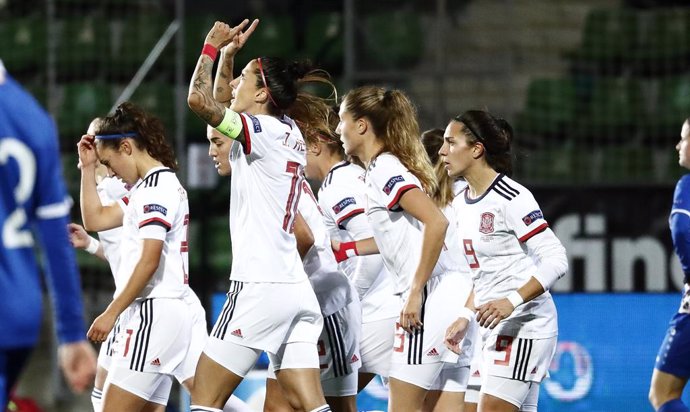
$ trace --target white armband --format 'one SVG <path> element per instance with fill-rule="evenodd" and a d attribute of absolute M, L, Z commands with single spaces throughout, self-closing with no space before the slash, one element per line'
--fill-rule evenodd
<path fill-rule="evenodd" d="M 471 322 L 476 316 L 475 312 L 473 311 L 469 308 L 465 306 L 460 310 L 459 317 L 459 318 L 463 318 Z"/>
<path fill-rule="evenodd" d="M 515 308 L 516 308 L 523 303 L 524 303 L 524 299 L 522 297 L 518 292 L 519 291 L 511 291 L 506 297 L 510 302 L 513 306 Z"/>
<path fill-rule="evenodd" d="M 215 129 L 224 135 L 233 139 L 235 139 L 241 132 L 243 128 L 241 117 L 241 115 L 234 111 L 226 107 L 223 120 L 221 122 Z"/>
<path fill-rule="evenodd" d="M 89 243 L 87 247 L 86 246 L 85 251 L 92 255 L 94 254 L 98 251 L 100 244 L 100 242 L 96 239 L 90 236 L 89 237 Z"/>

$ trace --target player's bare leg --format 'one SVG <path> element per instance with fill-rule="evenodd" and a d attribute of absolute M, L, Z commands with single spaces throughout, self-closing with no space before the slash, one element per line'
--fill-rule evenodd
<path fill-rule="evenodd" d="M 221 410 L 231 395 L 244 378 L 228 370 L 210 358 L 204 353 L 202 353 L 199 360 L 195 374 L 194 383 L 191 394 L 193 405 L 203 405 Z"/>
<path fill-rule="evenodd" d="M 649 401 L 656 411 L 657 410 L 666 403 L 675 399 L 680 399 L 688 379 L 677 377 L 677 376 L 654 369 L 651 382 L 649 394 Z"/>
<path fill-rule="evenodd" d="M 424 412 L 430 412 L 435 411 L 444 412 L 446 411 L 465 412 L 464 405 L 464 400 L 465 392 L 455 392 L 432 390 L 427 393 L 423 408 Z"/>
<path fill-rule="evenodd" d="M 402 412 L 415 412 L 422 411 L 425 397 L 428 391 L 425 389 L 407 382 L 394 378 L 390 378 L 389 384 L 390 386 L 390 395 L 388 407 L 389 411 Z"/>
<path fill-rule="evenodd" d="M 319 369 L 312 368 L 286 369 L 276 371 L 276 376 L 286 398 L 291 406 L 297 410 L 311 411 L 326 404 L 326 401 L 321 386 Z"/>
<path fill-rule="evenodd" d="M 292 412 L 293 409 L 283 392 L 280 385 L 276 379 L 266 378 L 266 389 L 263 412 Z"/>
<path fill-rule="evenodd" d="M 108 387 L 104 397 L 103 408 L 103 412 L 119 412 L 123 411 L 134 412 L 161 412 L 165 410 L 165 405 L 157 404 L 149 401 L 121 388 L 111 383 Z"/>
<path fill-rule="evenodd" d="M 519 408 L 511 403 L 507 401 L 497 397 L 487 394 L 481 394 L 478 409 L 483 412 L 518 412 Z"/>

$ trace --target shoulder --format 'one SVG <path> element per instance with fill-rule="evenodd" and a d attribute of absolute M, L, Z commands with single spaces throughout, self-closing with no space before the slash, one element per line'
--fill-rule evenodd
<path fill-rule="evenodd" d="M 524 186 L 507 176 L 503 175 L 499 175 L 492 185 L 490 191 L 494 194 L 504 199 L 509 202 L 515 199 L 532 198 L 531 192 Z"/>

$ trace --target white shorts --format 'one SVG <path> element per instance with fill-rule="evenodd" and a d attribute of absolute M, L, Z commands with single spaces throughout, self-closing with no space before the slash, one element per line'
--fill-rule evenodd
<path fill-rule="evenodd" d="M 112 384 L 117 386 L 145 400 L 162 405 L 167 405 L 170 392 L 172 385 L 172 377 L 164 374 L 142 372 L 134 371 L 126 368 L 114 367 L 109 373 L 104 386 L 104 400 L 107 396 L 108 388 Z"/>
<path fill-rule="evenodd" d="M 315 345 L 323 327 L 323 321 L 315 294 L 307 279 L 298 283 L 260 283 L 231 281 L 228 297 L 222 309 L 218 319 L 211 333 L 212 337 L 225 341 L 275 354 L 283 344 L 294 342 L 307 342 Z"/>
<path fill-rule="evenodd" d="M 324 318 L 324 326 L 317 344 L 319 359 L 320 376 L 322 381 L 347 376 L 357 371 L 361 365 L 360 343 L 361 333 L 361 308 L 359 300 L 355 300 L 344 308 Z"/>
<path fill-rule="evenodd" d="M 453 364 L 445 363 L 439 375 L 428 390 L 433 390 L 447 392 L 466 392 L 470 370 L 469 366 L 458 366 Z"/>
<path fill-rule="evenodd" d="M 192 337 L 192 324 L 193 306 L 184 300 L 178 299 L 148 298 L 141 301 L 135 301 L 121 316 L 122 325 L 113 345 L 111 369 L 127 369 L 132 371 L 163 374 L 175 374 L 179 372 L 188 351 Z"/>
<path fill-rule="evenodd" d="M 481 393 L 490 395 L 506 401 L 518 407 L 521 412 L 537 412 L 537 407 L 540 383 L 531 381 L 523 381 L 507 378 L 495 376 L 490 376 L 486 378 L 485 383 L 482 387 Z"/>
<path fill-rule="evenodd" d="M 451 323 L 455 321 L 471 290 L 471 280 L 458 273 L 447 273 L 430 278 L 424 287 L 421 313 L 423 328 L 411 334 L 406 332 L 396 323 L 395 337 L 392 360 L 393 364 L 403 364 L 412 366 L 422 364 L 445 362 L 455 363 L 459 366 L 468 366 L 470 362 L 471 349 L 473 330 L 471 329 L 463 340 L 461 346 L 462 351 L 460 356 L 447 349 L 444 343 L 446 330 Z M 470 328 L 476 327 L 475 323 L 471 323 Z"/>
<path fill-rule="evenodd" d="M 112 360 L 112 354 L 113 346 L 115 339 L 121 328 L 120 321 L 122 317 L 118 317 L 114 326 L 110 333 L 108 335 L 105 341 L 101 344 L 97 360 L 97 364 L 101 367 L 107 371 L 110 367 Z"/>
<path fill-rule="evenodd" d="M 481 335 L 478 327 L 474 329 L 475 333 L 473 340 L 475 343 L 472 347 L 472 354 L 470 366 L 470 375 L 468 380 L 467 389 L 465 396 L 465 402 L 479 404 L 479 393 L 481 388 L 482 364 L 483 352 Z"/>
<path fill-rule="evenodd" d="M 119 321 L 121 327 L 111 347 L 112 359 L 104 391 L 106 398 L 108 385 L 113 384 L 145 400 L 166 405 L 172 383 L 172 375 L 180 374 L 192 339 L 192 319 L 195 307 L 188 300 L 178 299 L 150 298 L 132 303 L 120 316 Z"/>
<path fill-rule="evenodd" d="M 181 383 L 194 376 L 199 359 L 208 339 L 208 333 L 206 315 L 205 311 L 200 301 L 195 293 L 191 293 L 186 300 L 190 306 L 190 311 L 192 318 L 192 325 L 191 338 L 187 353 L 181 366 L 174 374 L 175 378 Z"/>
<path fill-rule="evenodd" d="M 398 317 L 369 322 L 362 324 L 362 336 L 360 342 L 360 349 L 362 364 L 359 370 L 362 373 L 371 373 L 387 378 L 389 375 L 391 364 L 391 351 L 394 341 L 394 328 Z"/>
<path fill-rule="evenodd" d="M 260 349 L 251 348 L 232 342 L 227 342 L 211 336 L 207 341 L 203 351 L 209 358 L 234 374 L 244 378 L 253 367 L 262 352 Z"/>
<path fill-rule="evenodd" d="M 490 334 L 484 344 L 483 361 L 482 392 L 488 376 L 496 376 L 521 381 L 541 382 L 546 375 L 556 349 L 557 337 L 538 339 L 523 338 L 504 335 Z"/>

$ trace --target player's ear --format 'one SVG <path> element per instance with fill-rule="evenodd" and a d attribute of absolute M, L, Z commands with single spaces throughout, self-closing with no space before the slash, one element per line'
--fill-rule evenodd
<path fill-rule="evenodd" d="M 358 133 L 361 134 L 365 134 L 369 127 L 369 122 L 364 118 L 360 118 L 356 120 L 356 128 Z"/>
<path fill-rule="evenodd" d="M 472 150 L 472 155 L 474 159 L 479 159 L 484 154 L 485 148 L 483 144 L 479 142 L 475 142 L 473 145 Z"/>
<path fill-rule="evenodd" d="M 131 155 L 132 153 L 132 145 L 129 139 L 123 139 L 120 144 L 119 149 L 119 151 L 126 154 L 127 155 Z"/>

